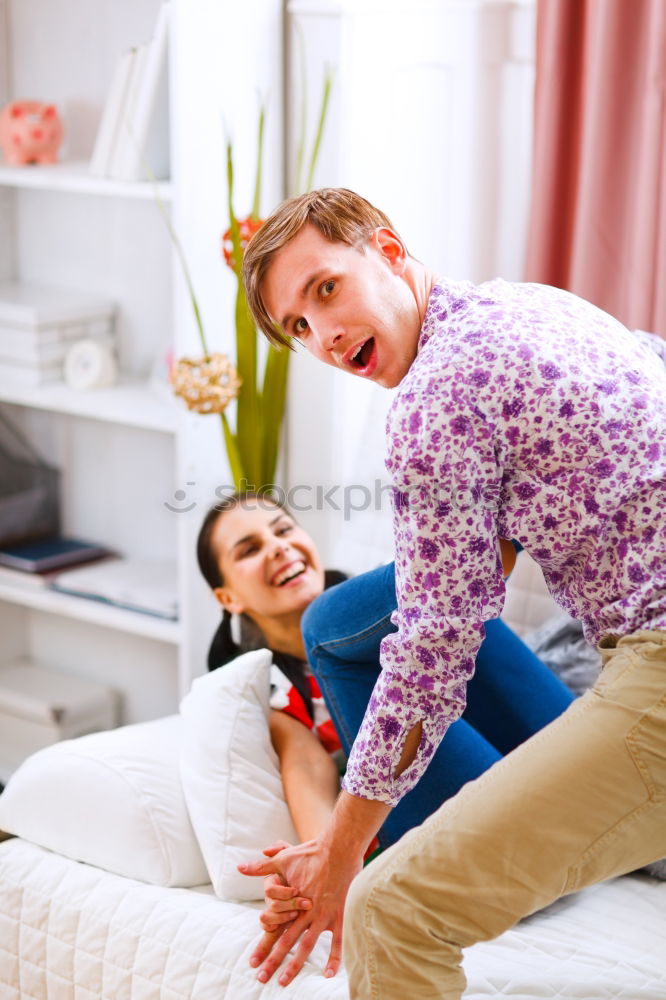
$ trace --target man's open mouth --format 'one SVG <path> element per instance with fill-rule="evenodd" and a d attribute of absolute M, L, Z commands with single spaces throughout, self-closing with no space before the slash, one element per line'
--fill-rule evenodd
<path fill-rule="evenodd" d="M 373 336 L 359 346 L 355 354 L 349 359 L 349 363 L 352 367 L 360 370 L 366 368 L 369 363 L 373 353 L 375 342 Z"/>

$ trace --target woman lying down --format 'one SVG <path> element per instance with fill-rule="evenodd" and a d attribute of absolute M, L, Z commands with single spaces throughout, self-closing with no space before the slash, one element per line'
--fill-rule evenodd
<path fill-rule="evenodd" d="M 222 499 L 205 517 L 196 546 L 200 569 L 224 611 L 208 655 L 208 669 L 217 669 L 248 650 L 265 647 L 272 650 L 270 736 L 279 761 L 285 797 L 300 841 L 315 838 L 326 825 L 338 794 L 341 769 L 356 736 L 379 671 L 379 647 L 384 636 L 396 630 L 390 619 L 396 608 L 393 563 L 348 580 L 341 573 L 324 571 L 315 543 L 284 508 L 265 495 L 241 493 Z M 392 812 L 365 856 L 391 845 L 409 829 L 423 822 L 440 804 L 564 711 L 574 696 L 500 619 L 486 622 L 486 636 L 478 652 L 474 677 L 468 686 L 466 711 L 449 729 L 422 779 Z M 252 964 L 259 964 L 279 929 L 310 903 L 274 878 L 266 880 L 267 908 L 260 918 L 266 934 L 255 951 Z M 507 574 L 516 558 L 514 548 L 503 540 L 497 549 Z M 240 642 L 232 637 L 232 615 L 240 618 Z M 309 609 L 304 640 L 301 626 L 305 611 Z"/>

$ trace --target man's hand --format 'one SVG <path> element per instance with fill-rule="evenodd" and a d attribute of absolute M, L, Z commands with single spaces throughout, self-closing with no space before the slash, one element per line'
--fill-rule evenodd
<path fill-rule="evenodd" d="M 350 883 L 361 868 L 364 850 L 391 809 L 385 803 L 361 799 L 342 791 L 329 825 L 319 838 L 280 850 L 270 859 L 238 867 L 243 874 L 258 876 L 278 875 L 283 885 L 297 891 L 298 897 L 312 900 L 312 909 L 302 911 L 279 929 L 264 935 L 251 960 L 252 964 L 262 963 L 257 978 L 262 982 L 267 982 L 285 959 L 293 945 L 299 942 L 295 953 L 285 967 L 279 979 L 280 985 L 288 985 L 301 969 L 323 930 L 332 930 L 333 938 L 325 972 L 327 978 L 336 974 L 341 961 L 342 919 L 345 900 Z"/>

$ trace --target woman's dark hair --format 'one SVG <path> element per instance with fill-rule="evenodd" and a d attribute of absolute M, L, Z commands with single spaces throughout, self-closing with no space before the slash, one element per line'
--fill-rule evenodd
<path fill-rule="evenodd" d="M 223 497 L 206 514 L 197 538 L 197 559 L 200 570 L 211 589 L 222 587 L 224 582 L 219 566 L 218 558 L 212 542 L 212 533 L 219 517 L 249 501 L 267 504 L 287 512 L 285 507 L 267 493 L 237 492 Z M 219 668 L 243 653 L 266 646 L 264 637 L 257 625 L 245 614 L 240 615 L 240 642 L 235 642 L 232 633 L 232 615 L 224 608 L 221 622 L 213 638 L 208 652 L 207 663 L 209 671 Z M 312 698 L 302 662 L 295 657 L 273 650 L 273 661 L 290 681 L 304 700 L 309 716 L 313 718 Z M 345 574 L 335 571 L 325 571 L 325 589 L 346 579 Z"/>

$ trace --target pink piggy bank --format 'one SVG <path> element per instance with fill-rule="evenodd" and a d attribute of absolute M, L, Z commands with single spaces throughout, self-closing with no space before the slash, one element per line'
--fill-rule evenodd
<path fill-rule="evenodd" d="M 0 111 L 0 144 L 3 150 L 6 163 L 10 165 L 22 165 L 30 163 L 51 164 L 56 162 L 58 149 L 62 138 L 62 124 L 55 106 L 37 101 L 22 100 L 9 103 Z"/>

